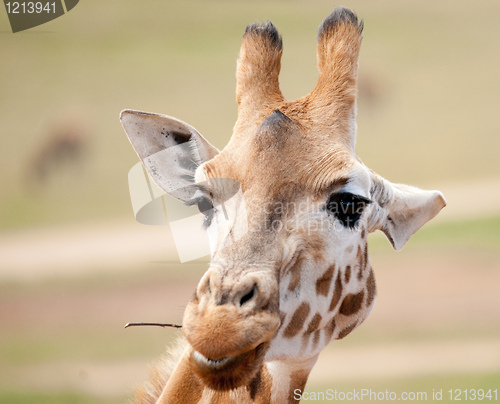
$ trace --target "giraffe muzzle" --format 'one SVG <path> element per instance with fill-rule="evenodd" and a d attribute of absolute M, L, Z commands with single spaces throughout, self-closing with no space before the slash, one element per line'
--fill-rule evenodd
<path fill-rule="evenodd" d="M 183 323 L 183 332 L 191 347 L 190 362 L 194 372 L 215 389 L 222 390 L 234 388 L 248 382 L 248 375 L 255 375 L 262 365 L 265 354 L 280 325 L 280 320 L 277 299 L 271 298 L 272 294 L 273 279 L 261 273 L 261 276 L 244 276 L 229 285 L 223 282 L 229 275 L 221 275 L 220 271 L 211 270 L 202 280 L 192 300 L 186 308 Z"/>

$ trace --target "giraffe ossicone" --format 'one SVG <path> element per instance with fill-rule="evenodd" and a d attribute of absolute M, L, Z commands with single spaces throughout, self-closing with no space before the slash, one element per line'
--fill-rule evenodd
<path fill-rule="evenodd" d="M 210 243 L 211 262 L 186 309 L 183 320 L 184 343 L 168 369 L 161 363 L 153 379 L 138 393 L 138 403 L 180 403 L 239 402 L 275 403 L 298 402 L 296 391 L 301 391 L 320 352 L 329 342 L 346 337 L 368 316 L 374 304 L 376 292 L 374 273 L 368 256 L 367 234 L 377 230 L 383 231 L 395 249 L 400 249 L 416 231 L 441 210 L 446 203 L 441 193 L 390 183 L 366 167 L 355 154 L 358 56 L 362 37 L 362 26 L 355 14 L 345 8 L 337 8 L 319 27 L 317 50 L 319 77 L 316 87 L 306 96 L 294 101 L 284 100 L 278 81 L 283 41 L 272 23 L 250 25 L 245 32 L 238 61 L 236 93 L 238 116 L 229 144 L 220 152 L 188 124 L 169 116 L 126 110 L 121 113 L 122 124 L 134 148 L 151 176 L 165 192 L 189 205 L 198 205 Z M 158 153 L 169 157 L 157 159 Z"/>

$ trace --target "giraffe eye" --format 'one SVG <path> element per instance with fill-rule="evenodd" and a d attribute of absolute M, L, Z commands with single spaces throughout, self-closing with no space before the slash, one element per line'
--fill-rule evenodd
<path fill-rule="evenodd" d="M 360 218 L 365 208 L 371 201 L 368 199 L 361 196 L 345 192 L 332 194 L 329 199 L 326 207 L 328 211 L 336 217 L 345 227 L 352 228 Z"/>
<path fill-rule="evenodd" d="M 211 224 L 214 214 L 214 206 L 211 198 L 206 195 L 200 191 L 197 191 L 192 199 L 186 202 L 186 206 L 191 206 L 196 205 L 199 211 L 204 215 L 203 226 L 204 228 L 208 228 Z"/>
<path fill-rule="evenodd" d="M 206 212 L 214 208 L 214 207 L 211 200 L 209 198 L 203 197 L 197 201 L 197 205 L 200 212 L 204 214 L 206 214 Z"/>
<path fill-rule="evenodd" d="M 200 212 L 203 213 L 204 217 L 203 226 L 204 228 L 208 228 L 211 224 L 213 218 L 214 212 L 214 207 L 212 202 L 209 198 L 205 197 L 201 197 L 197 202 L 197 205 Z"/>

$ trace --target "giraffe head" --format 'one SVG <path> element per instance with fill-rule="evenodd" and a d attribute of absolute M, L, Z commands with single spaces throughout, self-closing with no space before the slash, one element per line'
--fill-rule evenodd
<path fill-rule="evenodd" d="M 279 88 L 278 79 L 282 49 L 281 38 L 272 23 L 248 26 L 244 36 L 237 68 L 237 86 L 238 118 L 229 144 L 220 152 L 212 146 L 191 126 L 171 117 L 128 110 L 122 112 L 121 120 L 133 146 L 152 177 L 168 193 L 189 205 L 196 205 L 204 215 L 204 224 L 211 244 L 211 263 L 186 309 L 183 322 L 183 332 L 190 345 L 190 366 L 206 385 L 215 390 L 229 390 L 248 383 L 258 374 L 264 361 L 313 362 L 323 347 L 334 339 L 343 338 L 365 319 L 373 305 L 375 294 L 374 276 L 367 253 L 367 233 L 382 230 L 396 250 L 400 249 L 413 234 L 446 205 L 441 193 L 390 183 L 367 168 L 355 154 L 357 72 L 362 26 L 352 11 L 338 7 L 319 27 L 317 50 L 319 76 L 317 84 L 309 95 L 294 101 L 286 101 Z"/>

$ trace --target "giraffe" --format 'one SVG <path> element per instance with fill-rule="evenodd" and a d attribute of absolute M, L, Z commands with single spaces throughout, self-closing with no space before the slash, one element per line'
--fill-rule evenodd
<path fill-rule="evenodd" d="M 368 316 L 374 304 L 376 292 L 374 273 L 368 256 L 367 235 L 377 230 L 383 231 L 394 248 L 400 250 L 411 236 L 447 204 L 441 193 L 389 182 L 365 166 L 355 153 L 356 123 L 357 71 L 363 24 L 351 10 L 341 7 L 335 9 L 319 27 L 317 47 L 318 82 L 309 94 L 295 101 L 284 100 L 278 81 L 283 40 L 271 22 L 249 25 L 244 34 L 237 66 L 236 98 L 238 105 L 238 116 L 229 144 L 220 152 L 190 125 L 172 117 L 130 110 L 121 111 L 121 122 L 135 150 L 151 176 L 165 192 L 189 205 L 197 205 L 204 218 L 203 225 L 210 239 L 211 261 L 185 310 L 182 324 L 183 340 L 167 360 L 160 362 L 149 381 L 137 394 L 137 403 L 297 403 L 321 350 L 332 341 L 346 337 Z"/>

